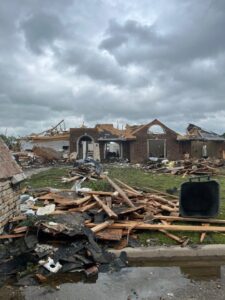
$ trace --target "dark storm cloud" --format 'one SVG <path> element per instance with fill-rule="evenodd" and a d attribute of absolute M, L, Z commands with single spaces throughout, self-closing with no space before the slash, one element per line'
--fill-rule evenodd
<path fill-rule="evenodd" d="M 158 0 L 135 0 L 127 2 L 120 0 L 86 0 L 82 1 L 74 0 L 55 0 L 53 5 L 51 0 L 0 1 L 0 131 L 7 129 L 14 134 L 21 134 L 40 131 L 64 118 L 70 127 L 81 125 L 83 120 L 91 125 L 97 122 L 114 122 L 118 120 L 125 122 L 138 123 L 148 122 L 153 118 L 158 118 L 178 130 L 183 130 L 189 121 L 220 132 L 225 131 L 221 125 L 225 116 L 224 98 L 225 90 L 224 78 L 225 72 L 225 41 L 224 37 L 225 19 L 225 2 L 221 0 L 198 1 L 190 0 Z M 215 122 L 216 117 L 221 122 Z"/>
<path fill-rule="evenodd" d="M 63 33 L 63 27 L 58 17 L 54 15 L 43 13 L 39 13 L 31 16 L 26 20 L 22 22 L 21 27 L 23 29 L 28 47 L 37 54 L 41 54 L 44 47 L 50 47 L 56 40 L 61 38 Z"/>

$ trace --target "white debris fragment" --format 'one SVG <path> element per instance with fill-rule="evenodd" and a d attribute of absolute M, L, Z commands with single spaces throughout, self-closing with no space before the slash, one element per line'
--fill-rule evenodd
<path fill-rule="evenodd" d="M 49 257 L 48 258 L 47 260 L 40 260 L 39 263 L 41 265 L 49 271 L 53 273 L 57 273 L 62 267 L 62 266 L 59 262 L 55 263 L 53 259 Z"/>
<path fill-rule="evenodd" d="M 54 212 L 55 210 L 55 204 L 50 204 L 48 205 L 47 205 L 43 207 L 39 207 L 36 214 L 39 216 L 46 215 L 48 215 Z"/>

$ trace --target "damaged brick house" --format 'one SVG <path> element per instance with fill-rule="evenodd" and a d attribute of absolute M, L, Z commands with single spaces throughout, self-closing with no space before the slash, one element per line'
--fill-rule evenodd
<path fill-rule="evenodd" d="M 144 125 L 131 126 L 127 125 L 125 129 L 121 130 L 113 127 L 113 124 L 98 124 L 93 128 L 88 128 L 84 127 L 80 128 L 70 128 L 70 152 L 76 152 L 78 158 L 83 158 L 90 156 L 101 161 L 107 160 L 111 158 L 117 157 L 121 159 L 128 159 L 130 162 L 135 163 L 146 161 L 150 156 L 164 158 L 166 157 L 171 160 L 179 159 L 181 157 L 180 146 L 177 140 L 178 134 L 174 131 L 170 129 L 158 120 L 153 121 Z"/>
<path fill-rule="evenodd" d="M 23 151 L 32 151 L 33 147 L 44 147 L 51 148 L 59 152 L 61 152 L 69 150 L 69 133 L 66 129 L 65 131 L 65 126 L 64 119 L 57 124 L 57 125 L 50 129 L 48 129 L 38 134 L 31 134 L 28 136 L 20 138 L 19 140 L 22 152 Z"/>
<path fill-rule="evenodd" d="M 16 162 L 13 158 L 9 150 L 2 140 L 0 138 L 0 209 L 0 232 L 2 232 L 3 228 L 9 220 L 16 212 L 20 208 L 18 207 L 19 203 L 20 182 L 26 178 L 24 174 Z"/>
<path fill-rule="evenodd" d="M 187 128 L 187 134 L 182 136 L 180 135 L 177 139 L 180 145 L 181 151 L 184 153 L 188 153 L 190 157 L 195 158 L 200 158 L 204 156 L 214 158 L 225 158 L 225 139 L 217 134 L 213 132 L 210 132 L 205 130 L 200 127 L 193 124 L 189 124 Z"/>
<path fill-rule="evenodd" d="M 203 155 L 203 145 L 206 150 L 208 157 L 225 158 L 225 139 L 215 133 L 206 131 L 195 125 L 191 124 L 188 126 L 186 135 L 181 135 L 169 128 L 158 120 L 156 119 L 151 122 L 143 125 L 126 126 L 126 128 L 122 130 L 114 127 L 113 124 L 98 124 L 92 128 L 88 128 L 84 126 L 77 128 L 72 128 L 68 131 L 60 127 L 62 121 L 54 127 L 40 134 L 33 135 L 20 139 L 22 150 L 31 149 L 35 146 L 52 148 L 58 152 L 69 152 L 74 154 L 78 159 L 82 159 L 86 157 L 92 157 L 97 160 L 104 161 L 111 161 L 115 159 L 127 160 L 133 163 L 140 163 L 145 161 L 152 157 L 166 158 L 170 160 L 176 160 L 183 159 L 185 154 L 192 158 L 201 158 Z"/>

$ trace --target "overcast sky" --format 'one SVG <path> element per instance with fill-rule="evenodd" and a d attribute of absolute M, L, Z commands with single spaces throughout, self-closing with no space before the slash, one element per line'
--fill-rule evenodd
<path fill-rule="evenodd" d="M 22 135 L 34 132 L 39 132 L 65 119 L 67 127 L 80 126 L 84 121 L 86 125 L 92 126 L 96 123 L 118 122 L 122 125 L 145 123 L 157 118 L 173 129 L 183 133 L 189 122 L 193 122 L 207 129 L 221 133 L 225 131 L 225 0 L 217 0 L 81 0 L 0 0 L 0 132 L 16 135 Z"/>

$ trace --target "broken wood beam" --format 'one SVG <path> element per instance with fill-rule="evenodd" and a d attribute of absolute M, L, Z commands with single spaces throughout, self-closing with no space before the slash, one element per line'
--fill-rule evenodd
<path fill-rule="evenodd" d="M 15 233 L 19 233 L 28 232 L 26 231 L 30 228 L 27 226 L 20 226 L 22 227 L 18 227 L 13 230 L 13 233 L 17 234 Z"/>
<path fill-rule="evenodd" d="M 175 195 L 170 194 L 159 190 L 148 187 L 145 187 L 140 190 L 142 190 L 148 192 L 152 191 L 153 192 L 169 197 L 173 198 L 174 200 L 178 200 L 179 197 Z M 136 188 L 138 188 L 137 186 Z"/>
<path fill-rule="evenodd" d="M 0 235 L 0 239 L 5 239 L 16 238 L 23 237 L 26 235 L 23 233 L 19 233 L 21 234 L 10 234 Z"/>
<path fill-rule="evenodd" d="M 118 215 L 113 211 L 112 211 L 110 207 L 109 207 L 105 204 L 104 203 L 97 195 L 93 195 L 93 197 L 96 201 L 102 208 L 107 214 L 110 218 L 118 218 Z"/>
<path fill-rule="evenodd" d="M 210 219 L 199 218 L 189 217 L 170 216 L 168 216 L 156 215 L 152 218 L 155 220 L 159 220 L 176 221 L 182 221 L 192 222 L 207 223 L 205 222 L 212 224 L 225 224 L 225 220 L 215 219 L 210 218 Z"/>
<path fill-rule="evenodd" d="M 93 195 L 106 196 L 117 196 L 118 194 L 114 192 L 99 191 L 86 191 L 81 193 L 86 194 Z"/>
<path fill-rule="evenodd" d="M 83 207 L 79 208 L 79 210 L 77 211 L 83 212 L 88 211 L 90 209 L 94 208 L 96 205 L 96 203 L 93 203 L 89 204 Z M 70 210 L 69 211 L 73 212 L 71 211 L 76 211 L 72 209 Z"/>
<path fill-rule="evenodd" d="M 123 200 L 127 205 L 131 207 L 135 207 L 131 200 L 127 197 L 126 193 L 111 179 L 107 176 L 105 176 L 105 177 L 112 187 L 119 193 Z"/>
<path fill-rule="evenodd" d="M 146 207 L 143 205 L 133 208 L 127 209 L 119 213 L 119 215 L 122 215 L 132 213 L 144 208 Z"/>
<path fill-rule="evenodd" d="M 200 242 L 201 244 L 204 240 L 206 236 L 206 232 L 202 232 L 200 238 Z M 202 226 L 210 226 L 210 224 L 208 223 L 202 223 Z"/>
<path fill-rule="evenodd" d="M 178 231 L 199 232 L 225 232 L 225 226 L 203 226 L 195 225 L 197 226 L 189 225 L 172 225 L 152 224 L 148 224 L 140 222 L 126 221 L 122 223 L 115 223 L 109 226 L 108 228 L 122 229 L 126 229 L 133 228 L 136 230 L 138 229 L 145 230 L 161 230 Z M 92 227 L 96 225 L 97 224 L 95 224 L 91 223 L 86 225 L 91 228 Z"/>
<path fill-rule="evenodd" d="M 120 185 L 129 190 L 137 195 L 142 195 L 142 193 L 136 190 L 127 184 L 118 179 L 115 179 Z"/>
<path fill-rule="evenodd" d="M 86 197 L 74 200 L 74 203 L 79 206 L 80 205 L 86 202 L 91 199 L 91 196 L 86 196 Z"/>
<path fill-rule="evenodd" d="M 161 203 L 169 205 L 173 207 L 177 206 L 176 205 L 175 203 L 162 197 L 157 195 L 154 195 L 149 198 L 152 198 L 157 201 L 161 202 Z"/>
<path fill-rule="evenodd" d="M 110 241 L 120 241 L 122 238 L 123 234 L 123 230 L 121 229 L 111 229 L 107 228 L 99 232 L 97 232 L 96 236 L 98 239 Z"/>
<path fill-rule="evenodd" d="M 108 226 L 113 224 L 113 222 L 111 219 L 110 221 L 106 221 L 102 223 L 98 224 L 95 226 L 91 228 L 92 232 L 96 233 L 108 227 Z"/>
<path fill-rule="evenodd" d="M 158 230 L 162 233 L 163 233 L 168 237 L 172 239 L 181 244 L 185 241 L 181 238 L 171 233 L 170 233 L 167 231 L 163 229 Z"/>

